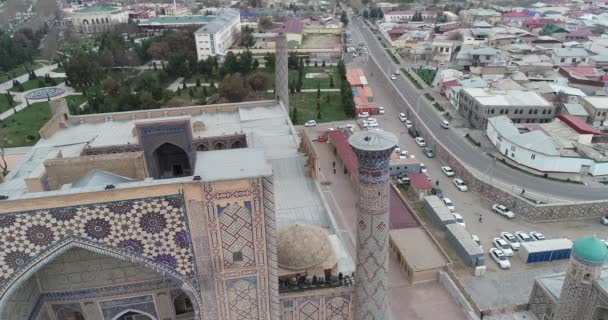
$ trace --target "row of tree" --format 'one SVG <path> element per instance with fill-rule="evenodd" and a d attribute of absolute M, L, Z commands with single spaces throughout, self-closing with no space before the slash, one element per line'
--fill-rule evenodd
<path fill-rule="evenodd" d="M 36 53 L 41 39 L 43 35 L 43 31 L 34 32 L 30 29 L 23 29 L 16 32 L 12 35 L 5 33 L 0 30 L 0 71 L 6 72 L 22 64 L 31 64 Z"/>
<path fill-rule="evenodd" d="M 367 19 L 382 19 L 384 18 L 384 14 L 382 10 L 382 9 L 376 7 L 372 7 L 368 9 L 365 9 L 363 12 L 363 17 Z"/>

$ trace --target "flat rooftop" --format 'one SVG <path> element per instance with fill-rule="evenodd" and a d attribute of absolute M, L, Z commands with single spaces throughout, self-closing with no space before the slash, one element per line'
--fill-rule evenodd
<path fill-rule="evenodd" d="M 138 25 L 143 26 L 166 25 L 189 24 L 206 24 L 216 19 L 216 16 L 190 15 L 192 16 L 157 16 L 146 20 L 142 20 Z"/>
<path fill-rule="evenodd" d="M 448 262 L 445 256 L 441 254 L 437 247 L 431 239 L 422 228 L 404 228 L 406 229 L 390 230 L 389 232 L 389 236 L 396 245 L 401 254 L 406 260 L 409 266 L 416 271 L 439 268 L 444 267 Z"/>
<path fill-rule="evenodd" d="M 548 107 L 552 105 L 550 103 L 537 93 L 532 91 L 514 90 L 496 90 L 485 88 L 463 88 L 463 90 L 475 99 L 481 104 L 487 106 L 517 107 L 522 106 L 529 106 Z"/>
<path fill-rule="evenodd" d="M 73 11 L 73 13 L 82 14 L 98 13 L 107 12 L 118 12 L 122 10 L 121 8 L 109 6 L 87 6 L 89 7 L 84 7 L 78 8 Z"/>

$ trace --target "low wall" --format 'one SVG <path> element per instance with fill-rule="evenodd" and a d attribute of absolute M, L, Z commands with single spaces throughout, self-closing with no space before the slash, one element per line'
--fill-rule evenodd
<path fill-rule="evenodd" d="M 425 124 L 419 121 L 412 104 L 406 103 L 406 114 L 413 123 L 420 135 L 426 140 L 427 146 L 433 148 L 435 155 L 451 167 L 458 176 L 466 182 L 470 190 L 491 201 L 503 204 L 512 208 L 516 215 L 530 222 L 544 222 L 548 221 L 593 218 L 601 217 L 608 212 L 608 201 L 591 201 L 555 204 L 534 204 L 518 196 L 487 183 L 487 176 L 478 176 L 470 170 L 456 157 L 447 150 L 444 145 L 437 141 Z M 370 55 L 369 65 L 370 71 L 377 75 L 373 80 L 391 90 L 393 94 L 405 98 L 396 89 L 394 83 L 389 81 L 383 74 L 375 59 Z"/>
<path fill-rule="evenodd" d="M 478 320 L 480 319 L 474 310 L 460 290 L 455 283 L 446 272 L 438 272 L 438 282 L 447 290 L 450 295 L 459 306 L 468 320 Z"/>

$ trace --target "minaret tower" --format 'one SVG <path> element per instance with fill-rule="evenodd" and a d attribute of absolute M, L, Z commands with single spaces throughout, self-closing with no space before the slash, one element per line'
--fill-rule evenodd
<path fill-rule="evenodd" d="M 589 236 L 580 238 L 574 241 L 568 269 L 566 273 L 564 282 L 562 286 L 560 296 L 553 314 L 553 319 L 558 320 L 579 320 L 590 294 L 592 285 L 595 280 L 599 279 L 603 265 L 608 258 L 608 250 L 602 241 L 593 236 Z"/>
<path fill-rule="evenodd" d="M 388 264 L 389 202 L 389 168 L 390 156 L 398 142 L 397 138 L 390 133 L 380 130 L 378 131 L 365 131 L 357 133 L 349 138 L 349 142 L 358 160 L 359 174 L 358 178 L 357 219 L 357 240 L 356 247 L 357 257 L 355 281 L 355 320 L 387 320 Z"/>

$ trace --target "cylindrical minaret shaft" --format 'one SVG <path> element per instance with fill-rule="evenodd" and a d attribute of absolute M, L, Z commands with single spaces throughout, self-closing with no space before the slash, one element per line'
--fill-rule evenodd
<path fill-rule="evenodd" d="M 355 281 L 355 320 L 387 320 L 388 294 L 388 244 L 389 222 L 389 168 L 390 156 L 398 141 L 395 136 L 384 131 L 364 131 L 353 135 L 349 138 L 349 142 L 358 160 L 359 174 L 357 208 L 357 257 Z"/>

